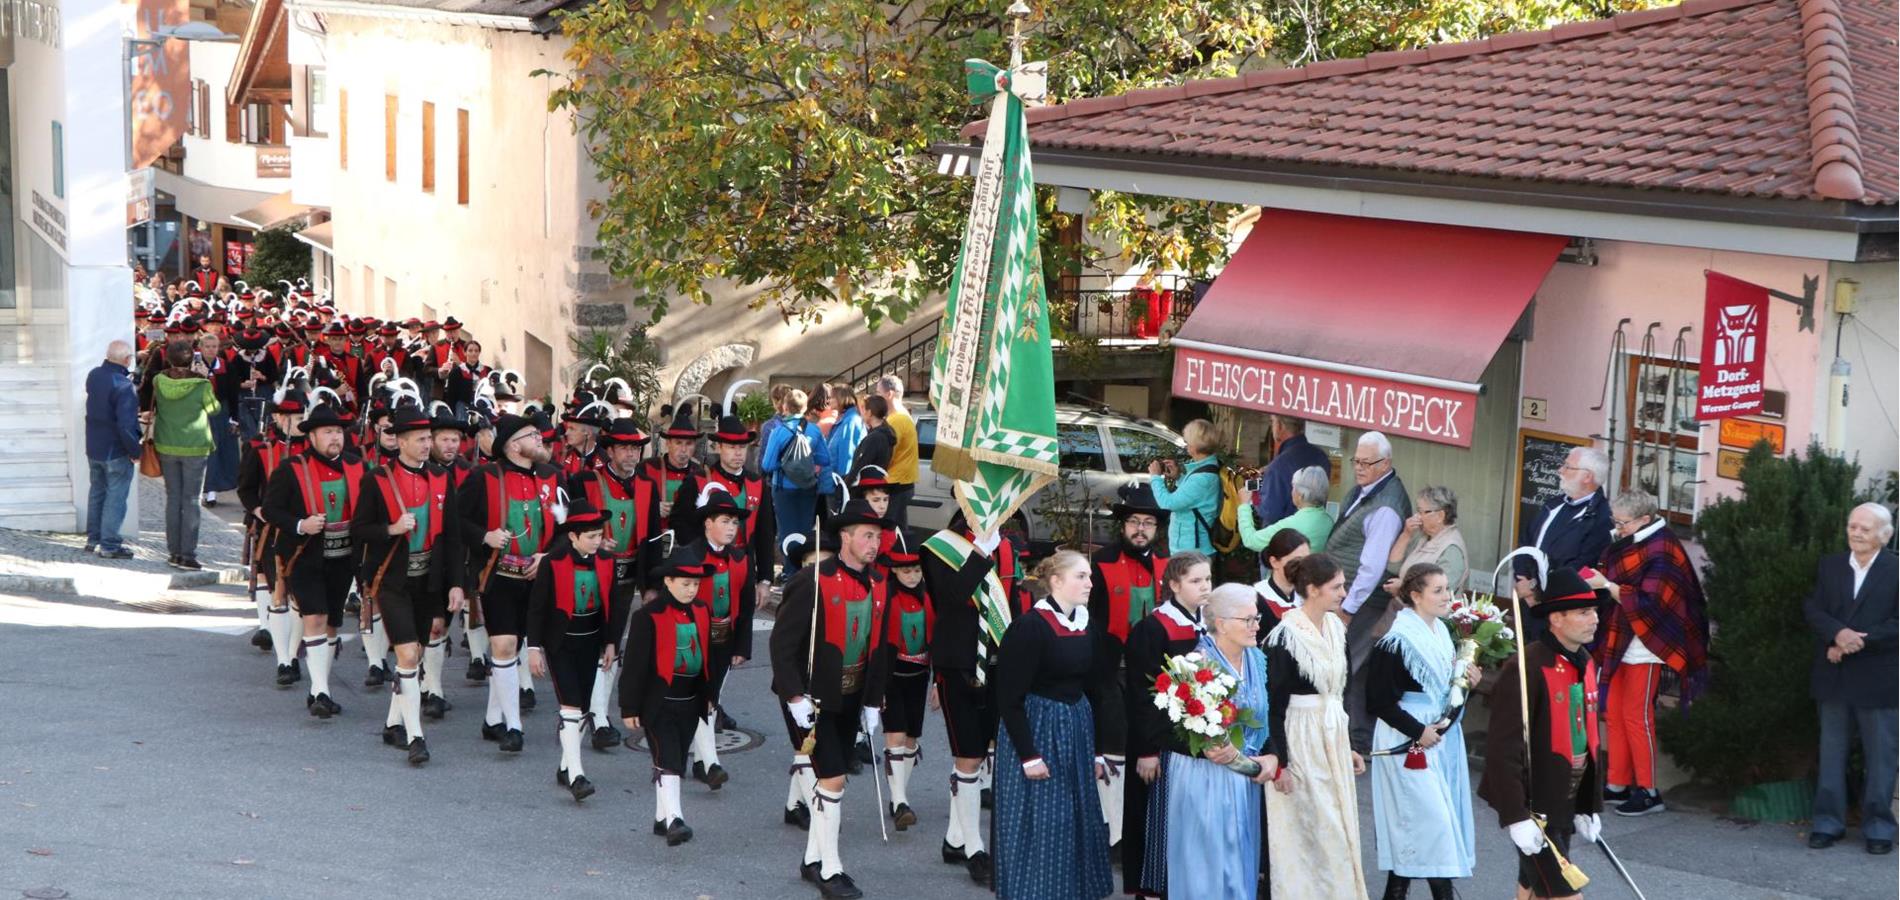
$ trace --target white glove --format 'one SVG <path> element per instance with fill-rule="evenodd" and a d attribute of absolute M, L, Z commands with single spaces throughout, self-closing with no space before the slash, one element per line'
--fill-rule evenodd
<path fill-rule="evenodd" d="M 1544 848 L 1547 842 L 1542 832 L 1533 821 L 1527 819 L 1508 826 L 1509 836 L 1524 856 L 1534 856 Z"/>
<path fill-rule="evenodd" d="M 814 723 L 816 710 L 809 699 L 802 698 L 796 701 L 786 704 L 795 724 L 802 729 L 810 729 Z"/>
<path fill-rule="evenodd" d="M 990 533 L 986 536 L 978 535 L 973 543 L 976 548 L 986 555 L 992 555 L 1000 544 L 1001 536 L 999 529 Z"/>
<path fill-rule="evenodd" d="M 1576 814 L 1573 821 L 1576 835 L 1588 843 L 1594 843 L 1598 841 L 1601 831 L 1601 820 L 1598 814 Z"/>
<path fill-rule="evenodd" d="M 881 726 L 881 712 L 878 708 L 866 706 L 862 710 L 861 718 L 864 734 L 868 736 L 878 732 Z"/>

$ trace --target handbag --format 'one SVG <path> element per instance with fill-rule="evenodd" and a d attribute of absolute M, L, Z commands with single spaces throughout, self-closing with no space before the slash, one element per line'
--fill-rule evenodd
<path fill-rule="evenodd" d="M 147 426 L 144 433 L 138 465 L 139 474 L 152 478 L 162 478 L 162 468 L 152 435 L 153 430 L 151 426 Z"/>

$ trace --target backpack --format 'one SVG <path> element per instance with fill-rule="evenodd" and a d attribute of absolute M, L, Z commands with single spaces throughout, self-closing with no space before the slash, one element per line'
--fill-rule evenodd
<path fill-rule="evenodd" d="M 788 439 L 778 456 L 778 472 L 793 488 L 801 490 L 815 488 L 818 480 L 817 468 L 810 438 L 805 432 L 803 419 L 787 419 L 785 425 L 790 431 Z"/>
<path fill-rule="evenodd" d="M 1241 537 L 1238 528 L 1238 513 L 1241 502 L 1242 478 L 1236 469 L 1223 467 L 1208 473 L 1216 475 L 1220 483 L 1219 494 L 1220 500 L 1214 520 L 1210 524 L 1199 510 L 1195 510 L 1197 524 L 1208 534 L 1210 542 L 1217 553 L 1232 553 L 1240 547 Z"/>

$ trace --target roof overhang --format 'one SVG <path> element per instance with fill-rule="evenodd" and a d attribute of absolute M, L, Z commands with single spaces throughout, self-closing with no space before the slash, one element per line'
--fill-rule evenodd
<path fill-rule="evenodd" d="M 286 35 L 287 21 L 283 0 L 258 0 L 242 39 L 227 86 L 227 102 L 234 106 L 253 101 L 289 102 L 291 88 Z"/>
<path fill-rule="evenodd" d="M 533 17 L 447 11 L 425 8 L 396 6 L 350 0 L 288 0 L 295 9 L 334 15 L 446 25 L 457 25 L 504 31 L 514 31 L 544 34 L 555 30 L 555 24 L 550 16 Z"/>
<path fill-rule="evenodd" d="M 332 222 L 327 221 L 301 230 L 293 234 L 296 239 L 307 244 L 317 251 L 327 254 L 333 255 L 333 227 Z"/>
<path fill-rule="evenodd" d="M 1259 168 L 1227 160 L 1097 153 L 1034 148 L 1036 182 L 1048 186 L 1120 192 L 1374 218 L 1843 261 L 1857 260 L 1862 234 L 1895 231 L 1896 209 L 1835 201 L 1785 201 L 1615 189 L 1583 190 L 1543 183 L 1440 179 L 1367 169 L 1300 167 Z M 943 145 L 932 150 L 949 156 L 976 156 L 981 145 Z"/>
<path fill-rule="evenodd" d="M 195 219 L 222 224 L 237 224 L 237 215 L 271 199 L 271 195 L 259 192 L 214 186 L 159 168 L 154 168 L 154 183 L 157 190 L 172 196 L 174 208 Z"/>
<path fill-rule="evenodd" d="M 308 214 L 312 211 L 313 207 L 298 203 L 293 200 L 289 190 L 270 197 L 262 203 L 233 215 L 233 219 L 239 223 L 260 230 L 268 230 Z"/>

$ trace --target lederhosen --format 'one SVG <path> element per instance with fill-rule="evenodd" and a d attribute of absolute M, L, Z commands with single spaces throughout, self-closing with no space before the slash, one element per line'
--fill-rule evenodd
<path fill-rule="evenodd" d="M 880 618 L 886 587 L 873 570 L 853 572 L 836 558 L 820 562 L 817 578 L 801 571 L 787 586 L 774 629 L 772 648 L 775 691 L 782 701 L 804 694 L 819 710 L 812 729 L 817 739 L 810 757 L 817 779 L 845 776 L 854 747 L 864 705 L 882 705 L 890 663 Z M 806 735 L 780 703 L 794 749 L 800 747 Z M 814 653 L 808 648 L 815 614 L 818 644 Z"/>
<path fill-rule="evenodd" d="M 702 717 L 711 708 L 711 686 L 706 666 L 710 628 L 708 609 L 699 602 L 680 604 L 664 594 L 636 611 L 629 622 L 626 656 L 623 661 L 620 691 L 622 716 L 639 718 L 656 768 L 670 774 L 684 774 L 689 747 Z"/>
<path fill-rule="evenodd" d="M 752 561 L 745 547 L 736 543 L 716 552 L 702 540 L 697 544 L 705 563 L 711 567 L 711 573 L 701 579 L 696 603 L 707 608 L 709 628 L 707 667 L 710 701 L 716 704 L 725 678 L 735 656 L 750 657 L 752 650 L 752 623 L 755 610 Z"/>
<path fill-rule="evenodd" d="M 331 627 L 341 626 L 346 597 L 355 574 L 355 547 L 351 537 L 351 522 L 366 466 L 346 453 L 333 464 L 310 452 L 292 458 L 276 470 L 267 486 L 264 506 L 267 518 L 279 534 L 277 548 L 279 573 L 294 606 L 300 616 L 324 615 Z M 320 510 L 327 519 L 322 533 L 307 536 L 296 533 L 299 520 Z"/>
<path fill-rule="evenodd" d="M 612 604 L 614 561 L 602 555 L 580 556 L 569 546 L 546 556 L 533 584 L 527 643 L 543 650 L 559 705 L 587 709 L 600 671 L 600 658 L 611 628 L 621 622 Z"/>
<path fill-rule="evenodd" d="M 267 432 L 265 437 L 247 443 L 241 456 L 237 484 L 237 492 L 246 512 L 246 541 L 254 583 L 260 583 L 272 591 L 276 601 L 281 603 L 281 597 L 277 597 L 278 575 L 274 550 L 275 529 L 268 521 L 250 514 L 250 510 L 262 508 L 265 488 L 273 474 L 284 462 L 304 449 L 301 441 L 278 440 Z"/>
<path fill-rule="evenodd" d="M 888 590 L 884 615 L 887 629 L 885 638 L 892 651 L 891 678 L 885 694 L 883 724 L 887 733 L 906 735 L 914 739 L 921 737 L 927 711 L 927 697 L 931 672 L 929 650 L 935 615 L 927 590 L 921 583 L 915 589 L 907 588 L 887 575 Z"/>
<path fill-rule="evenodd" d="M 453 584 L 451 551 L 455 543 L 453 536 L 444 541 L 445 528 L 452 532 L 460 523 L 450 521 L 453 514 L 453 479 L 447 471 L 426 462 L 419 473 L 399 463 L 368 474 L 357 515 L 358 539 L 364 546 L 358 583 L 379 608 L 391 646 L 428 640 L 435 618 L 446 616 L 446 592 Z M 405 535 L 389 537 L 386 530 L 406 513 L 415 515 L 416 527 Z"/>
<path fill-rule="evenodd" d="M 706 476 L 706 469 L 696 461 L 690 461 L 684 469 L 673 469 L 663 455 L 642 462 L 636 476 L 646 480 L 655 492 L 657 512 L 659 505 L 667 505 L 659 519 L 652 527 L 653 533 L 671 529 L 670 505 L 679 494 L 680 485 L 687 483 L 700 484 Z"/>
<path fill-rule="evenodd" d="M 478 517 L 483 534 L 502 528 L 518 535 L 497 551 L 482 544 L 477 552 L 471 552 L 469 561 L 479 593 L 483 621 L 491 635 L 520 636 L 526 633 L 531 582 L 527 573 L 533 556 L 544 551 L 552 540 L 556 524 L 552 512 L 559 480 L 554 470 L 538 465 L 531 470 L 521 470 L 503 461 L 482 468 L 466 482 L 463 506 L 463 517 Z"/>
<path fill-rule="evenodd" d="M 1090 605 L 1090 629 L 1096 633 L 1095 672 L 1089 693 L 1094 714 L 1096 753 L 1111 756 L 1123 756 L 1127 750 L 1128 725 L 1122 667 L 1129 630 L 1154 610 L 1169 557 L 1151 553 L 1144 558 L 1130 555 L 1120 543 L 1093 554 L 1094 577 Z"/>

